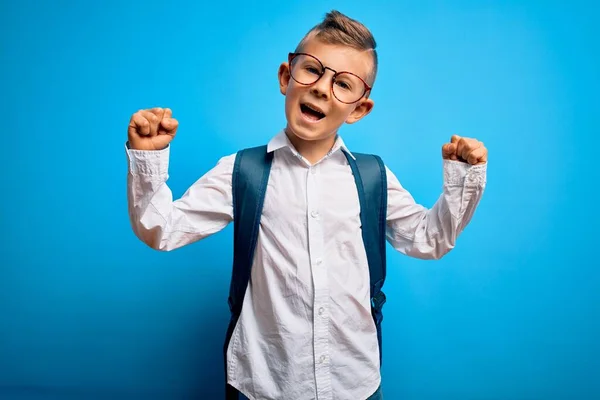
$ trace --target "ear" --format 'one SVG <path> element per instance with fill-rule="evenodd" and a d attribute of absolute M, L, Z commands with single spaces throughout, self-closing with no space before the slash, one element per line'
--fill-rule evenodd
<path fill-rule="evenodd" d="M 349 124 L 352 124 L 358 121 L 370 113 L 374 106 L 374 102 L 371 98 L 366 98 L 357 103 L 354 110 L 350 114 L 347 118 L 345 122 Z"/>
<path fill-rule="evenodd" d="M 287 89 L 291 78 L 289 70 L 289 63 L 285 62 L 280 65 L 278 72 L 278 76 L 280 89 L 281 94 L 286 95 Z"/>

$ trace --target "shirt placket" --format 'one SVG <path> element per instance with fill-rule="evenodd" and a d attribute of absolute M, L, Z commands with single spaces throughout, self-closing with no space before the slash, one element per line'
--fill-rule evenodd
<path fill-rule="evenodd" d="M 320 166 L 313 166 L 308 169 L 307 178 L 308 233 L 308 239 L 310 259 L 314 289 L 313 315 L 314 333 L 313 341 L 314 345 L 314 362 L 317 396 L 318 400 L 332 399 L 331 387 L 329 341 L 329 315 L 328 311 L 329 293 L 328 276 L 324 250 L 323 230 L 317 181 Z"/>

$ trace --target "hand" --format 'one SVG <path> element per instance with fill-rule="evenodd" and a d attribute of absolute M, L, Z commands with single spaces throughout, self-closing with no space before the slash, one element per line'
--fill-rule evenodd
<path fill-rule="evenodd" d="M 151 108 L 153 109 L 140 110 L 132 115 L 128 128 L 128 138 L 130 148 L 138 150 L 161 150 L 167 147 L 175 135 L 178 127 L 178 121 L 172 117 L 172 111 L 168 108 Z"/>
<path fill-rule="evenodd" d="M 442 155 L 444 159 L 457 160 L 462 162 L 466 162 L 472 165 L 479 165 L 487 163 L 487 156 L 488 152 L 483 143 L 475 139 L 461 137 L 457 135 L 453 135 L 450 143 L 447 143 L 442 146 Z"/>

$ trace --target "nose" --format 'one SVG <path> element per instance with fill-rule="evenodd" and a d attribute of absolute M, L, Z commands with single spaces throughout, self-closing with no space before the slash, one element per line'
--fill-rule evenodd
<path fill-rule="evenodd" d="M 332 84 L 331 80 L 333 79 L 334 73 L 330 71 L 325 70 L 324 74 L 312 85 L 311 89 L 311 93 L 320 98 L 328 99 L 330 94 L 331 84 Z"/>

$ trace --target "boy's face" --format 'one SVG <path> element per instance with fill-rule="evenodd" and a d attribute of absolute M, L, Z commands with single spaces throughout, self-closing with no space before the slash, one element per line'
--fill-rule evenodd
<path fill-rule="evenodd" d="M 302 51 L 316 58 L 303 56 L 294 60 L 291 67 L 288 61 L 280 65 L 279 74 L 280 92 L 285 96 L 285 110 L 287 121 L 287 130 L 302 140 L 316 141 L 328 138 L 337 133 L 340 126 L 345 122 L 350 124 L 358 121 L 370 112 L 374 104 L 373 100 L 367 98 L 369 91 L 360 97 L 365 89 L 362 81 L 348 74 L 342 75 L 333 83 L 334 71 L 339 72 L 345 71 L 356 75 L 366 82 L 373 67 L 373 59 L 368 51 L 357 50 L 347 46 L 327 44 L 313 38 L 306 43 Z M 304 83 L 317 79 L 322 69 L 319 62 L 325 67 L 323 75 L 313 84 L 300 84 L 296 79 Z M 351 91 L 357 94 L 352 97 Z M 332 82 L 336 88 L 332 90 Z"/>

